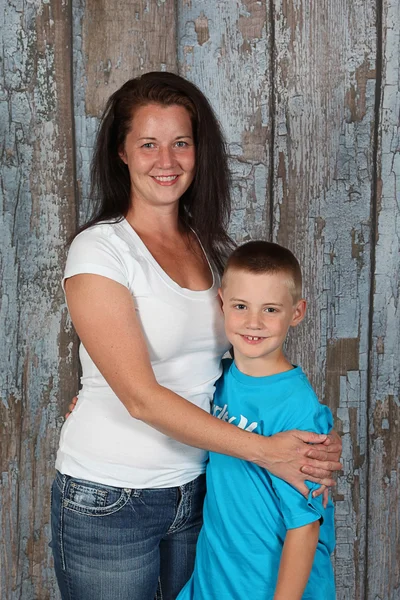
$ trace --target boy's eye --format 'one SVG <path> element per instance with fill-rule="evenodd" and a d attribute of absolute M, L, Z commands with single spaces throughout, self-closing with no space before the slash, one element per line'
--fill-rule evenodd
<path fill-rule="evenodd" d="M 273 313 L 277 312 L 275 308 L 273 307 L 268 307 L 264 310 L 269 313 Z"/>
<path fill-rule="evenodd" d="M 238 310 L 242 310 L 246 309 L 246 306 L 243 304 L 236 304 L 238 305 L 234 305 L 234 308 Z"/>

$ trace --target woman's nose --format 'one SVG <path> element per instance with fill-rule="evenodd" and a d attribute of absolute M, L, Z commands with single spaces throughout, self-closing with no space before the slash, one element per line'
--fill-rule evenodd
<path fill-rule="evenodd" d="M 169 147 L 161 147 L 158 154 L 158 163 L 161 168 L 166 169 L 167 169 L 174 165 L 174 161 L 173 150 Z"/>

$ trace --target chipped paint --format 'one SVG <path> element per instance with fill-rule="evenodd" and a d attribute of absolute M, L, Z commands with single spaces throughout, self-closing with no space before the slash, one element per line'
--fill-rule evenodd
<path fill-rule="evenodd" d="M 400 174 L 400 138 L 399 117 L 400 95 L 400 6 L 393 0 L 384 0 L 382 17 L 383 29 L 382 58 L 382 73 L 377 161 L 376 238 L 372 315 L 370 407 L 369 415 L 370 425 L 369 497 L 368 540 L 368 598 L 384 598 L 395 600 L 400 594 L 400 365 L 400 308 L 399 303 L 400 269 L 400 191 L 398 183 Z"/>
<path fill-rule="evenodd" d="M 231 224 L 231 233 L 238 241 L 256 237 L 267 237 L 269 228 L 268 217 L 269 156 L 270 118 L 270 88 L 269 84 L 270 62 L 270 30 L 266 1 L 238 3 L 232 2 L 205 3 L 200 0 L 183 3 L 178 12 L 178 43 L 179 71 L 199 86 L 210 100 L 222 124 L 226 136 L 231 157 L 230 163 L 233 176 L 234 209 Z M 205 24 L 207 19 L 207 42 L 199 39 L 196 26 L 200 19 Z"/>
<path fill-rule="evenodd" d="M 199 45 L 201 46 L 205 43 L 210 39 L 208 24 L 208 20 L 203 11 L 202 11 L 199 16 L 195 21 L 195 31 L 197 35 L 197 40 Z"/>
<path fill-rule="evenodd" d="M 276 110 L 275 168 L 277 175 L 274 202 L 274 239 L 294 249 L 303 266 L 306 297 L 309 301 L 307 319 L 288 345 L 294 359 L 304 365 L 320 397 L 332 407 L 338 430 L 342 431 L 344 472 L 339 475 L 335 493 L 337 536 L 335 563 L 338 599 L 365 598 L 367 508 L 367 411 L 371 234 L 371 208 L 375 94 L 374 68 L 376 55 L 375 4 L 374 0 L 334 3 L 324 0 L 312 6 L 306 1 L 276 2 L 275 34 L 276 42 Z"/>
<path fill-rule="evenodd" d="M 2 212 L 0 216 L 0 237 L 7 250 L 0 260 L 0 275 L 6 290 L 0 305 L 0 344 L 6 351 L 0 375 L 0 438 L 1 475 L 0 540 L 1 547 L 0 576 L 1 596 L 8 599 L 57 598 L 49 548 L 49 490 L 53 473 L 54 457 L 60 426 L 57 420 L 65 401 L 76 388 L 77 352 L 66 351 L 71 339 L 71 326 L 61 327 L 60 316 L 65 307 L 60 281 L 65 255 L 65 243 L 75 224 L 70 98 L 70 66 L 63 55 L 70 36 L 68 16 L 57 1 L 45 3 L 26 3 L 23 7 L 6 1 L 5 24 L 1 29 L 5 80 L 0 102 L 2 136 L 6 149 L 6 159 L 1 168 Z"/>

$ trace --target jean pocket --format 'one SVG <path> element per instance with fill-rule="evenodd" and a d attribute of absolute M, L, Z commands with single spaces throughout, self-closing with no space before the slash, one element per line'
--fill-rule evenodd
<path fill-rule="evenodd" d="M 91 516 L 106 516 L 120 510 L 129 500 L 133 490 L 106 486 L 88 481 L 78 480 L 71 478 L 66 483 L 63 502 L 64 508 L 83 514 Z"/>

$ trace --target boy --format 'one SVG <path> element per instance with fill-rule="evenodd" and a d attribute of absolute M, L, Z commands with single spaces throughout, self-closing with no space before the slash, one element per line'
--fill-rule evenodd
<path fill-rule="evenodd" d="M 312 491 L 317 485 L 308 483 L 310 491 L 307 499 L 288 484 L 256 465 L 231 457 L 211 452 L 207 473 L 207 492 L 204 507 L 204 524 L 199 537 L 194 573 L 177 600 L 335 600 L 334 580 L 330 557 L 334 547 L 333 507 L 330 501 L 324 510 L 321 497 L 313 499 Z M 276 244 L 260 241 L 245 244 L 234 251 L 227 263 L 220 292 L 225 320 L 226 334 L 234 349 L 234 360 L 225 360 L 223 376 L 217 383 L 213 407 L 213 415 L 247 430 L 268 436 L 286 430 L 299 429 L 328 434 L 332 426 L 332 417 L 328 408 L 320 404 L 301 368 L 293 366 L 283 354 L 283 345 L 289 328 L 297 326 L 305 316 L 306 303 L 302 296 L 301 270 L 296 259 L 290 251 Z"/>

